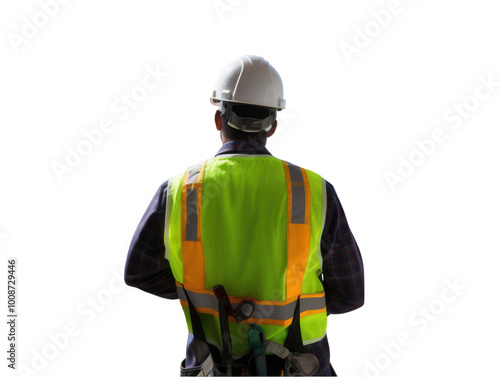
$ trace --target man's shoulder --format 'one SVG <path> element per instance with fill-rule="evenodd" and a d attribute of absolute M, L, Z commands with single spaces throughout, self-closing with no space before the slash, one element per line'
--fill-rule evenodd
<path fill-rule="evenodd" d="M 175 185 L 181 182 L 185 173 L 186 172 L 183 172 L 176 175 L 170 177 L 162 182 L 159 186 L 156 194 L 160 199 L 163 202 L 165 199 L 167 194 L 172 190 Z"/>
<path fill-rule="evenodd" d="M 274 156 L 270 154 L 261 154 L 255 155 L 240 153 L 236 153 L 234 154 L 222 154 L 208 158 L 195 164 L 189 166 L 182 172 L 169 178 L 162 183 L 160 187 L 165 190 L 173 186 L 182 182 L 183 178 L 186 173 L 200 168 L 205 164 L 209 164 L 218 160 L 240 158 L 251 158 L 253 157 L 260 158 L 264 157 L 274 161 L 278 161 L 304 169 L 304 170 L 310 178 L 320 180 L 326 185 L 328 191 L 333 190 L 333 185 L 319 173 L 314 170 L 291 161 Z"/>
<path fill-rule="evenodd" d="M 307 167 L 300 164 L 297 164 L 291 161 L 283 160 L 285 162 L 291 165 L 293 165 L 305 170 L 308 175 L 316 178 L 324 180 L 326 183 L 327 181 L 327 180 L 323 178 L 323 176 L 315 171 L 315 170 L 310 169 Z"/>

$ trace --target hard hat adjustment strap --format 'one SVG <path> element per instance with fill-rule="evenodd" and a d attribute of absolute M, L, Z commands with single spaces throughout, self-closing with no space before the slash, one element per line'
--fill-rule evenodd
<path fill-rule="evenodd" d="M 264 118 L 240 117 L 235 112 L 231 111 L 232 103 L 222 101 L 220 107 L 220 111 L 225 117 L 229 126 L 236 129 L 240 130 L 244 132 L 259 132 L 263 130 L 268 131 L 272 128 L 272 126 L 276 119 L 276 110 L 271 110 L 271 114 Z"/>

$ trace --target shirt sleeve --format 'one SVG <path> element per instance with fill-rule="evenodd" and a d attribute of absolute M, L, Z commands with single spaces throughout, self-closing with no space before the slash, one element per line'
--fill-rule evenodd
<path fill-rule="evenodd" d="M 328 314 L 339 314 L 354 310 L 364 305 L 364 270 L 362 258 L 357 244 L 347 222 L 342 206 L 332 185 L 326 181 L 327 197 L 327 210 L 321 245 L 323 260 L 323 278 Z"/>
<path fill-rule="evenodd" d="M 164 233 L 166 198 L 168 182 L 166 180 L 157 191 L 142 218 L 132 239 L 127 258 L 125 269 L 125 281 L 127 285 L 138 288 L 144 291 L 163 298 L 172 299 L 178 299 L 175 282 L 170 266 L 169 262 L 165 257 Z"/>

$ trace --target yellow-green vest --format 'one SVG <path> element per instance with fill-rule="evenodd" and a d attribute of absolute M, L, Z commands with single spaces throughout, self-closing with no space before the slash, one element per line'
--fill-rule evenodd
<path fill-rule="evenodd" d="M 284 344 L 298 298 L 300 297 L 300 325 L 303 344 L 310 344 L 321 340 L 326 335 L 327 317 L 324 290 L 321 280 L 322 262 L 320 243 L 325 220 L 326 202 L 325 181 L 317 174 L 269 155 L 218 155 L 192 167 L 183 174 L 169 180 L 166 196 L 165 249 L 178 289 L 179 298 L 191 333 L 192 329 L 186 291 L 200 317 L 207 341 L 221 349 L 221 339 L 218 314 L 218 302 L 211 288 L 222 283 L 234 306 L 247 299 L 255 303 L 256 309 L 253 317 L 238 324 L 231 316 L 229 322 L 234 355 L 242 355 L 248 350 L 247 331 L 252 322 L 264 328 L 266 339 Z"/>

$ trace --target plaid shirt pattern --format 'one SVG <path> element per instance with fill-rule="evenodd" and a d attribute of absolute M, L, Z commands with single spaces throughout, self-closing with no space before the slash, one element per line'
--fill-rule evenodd
<path fill-rule="evenodd" d="M 328 314 L 339 314 L 354 310 L 362 306 L 364 302 L 364 274 L 362 258 L 357 244 L 351 232 L 342 207 L 337 195 L 332 185 L 327 182 L 327 209 L 325 223 L 321 241 L 321 248 L 323 260 L 323 280 Z M 164 239 L 164 227 L 166 203 L 167 180 L 158 189 L 143 216 L 132 239 L 127 258 L 125 269 L 125 282 L 129 285 L 166 299 L 178 299 L 174 278 L 168 261 L 164 256 L 165 252 Z M 253 142 L 233 141 L 223 145 L 216 155 L 241 153 L 270 154 L 263 144 Z M 305 346 L 305 351 L 316 355 L 320 361 L 320 368 L 316 375 L 330 375 L 330 356 L 327 336 L 322 341 Z M 196 365 L 196 360 L 191 360 L 186 360 L 186 366 Z M 191 355 L 189 342 L 187 355 Z"/>

